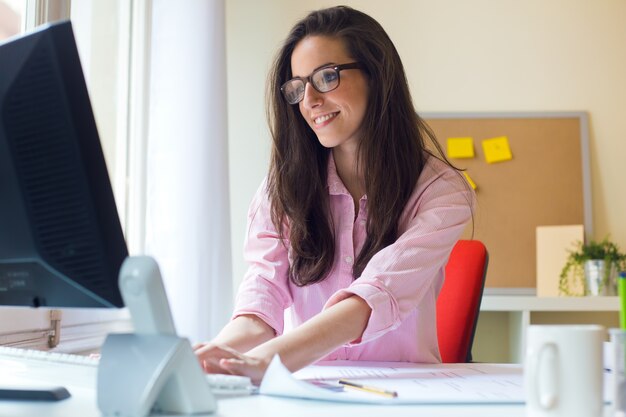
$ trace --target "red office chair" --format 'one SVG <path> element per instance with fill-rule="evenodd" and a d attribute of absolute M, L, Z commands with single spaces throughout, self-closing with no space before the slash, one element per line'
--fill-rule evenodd
<path fill-rule="evenodd" d="M 483 243 L 476 240 L 459 240 L 454 246 L 445 269 L 445 280 L 436 304 L 438 342 L 443 363 L 455 363 L 472 362 L 471 350 L 482 297 L 488 262 L 488 253 Z"/>

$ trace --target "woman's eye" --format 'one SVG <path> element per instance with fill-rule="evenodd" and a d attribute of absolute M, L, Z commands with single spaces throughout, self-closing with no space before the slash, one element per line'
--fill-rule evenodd
<path fill-rule="evenodd" d="M 335 81 L 337 78 L 337 73 L 334 71 L 325 71 L 323 75 L 323 77 L 324 81 L 328 83 L 331 82 Z"/>

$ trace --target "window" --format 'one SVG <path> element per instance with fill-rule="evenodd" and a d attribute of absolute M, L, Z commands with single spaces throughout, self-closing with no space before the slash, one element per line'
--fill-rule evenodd
<path fill-rule="evenodd" d="M 193 109 L 226 109 L 224 20 L 225 4 L 223 0 L 212 2 L 195 2 L 193 7 L 181 8 L 178 3 L 161 2 L 153 10 L 151 1 L 106 0 L 24 0 L 23 26 L 28 30 L 39 24 L 71 17 L 78 48 L 119 212 L 130 254 L 147 253 L 159 259 L 164 275 L 172 277 L 170 288 L 173 316 L 179 320 L 181 334 L 200 340 L 215 334 L 229 320 L 232 284 L 222 278 L 231 275 L 228 221 L 228 206 L 226 113 L 209 111 L 210 122 L 202 111 L 191 115 L 172 103 L 190 102 Z M 45 349 L 52 347 L 65 352 L 88 352 L 98 348 L 107 333 L 131 327 L 127 311 L 82 309 L 53 310 L 0 307 L 0 344 Z M 175 201 L 185 201 L 192 196 L 202 222 L 185 223 L 192 216 L 174 215 L 182 224 L 168 223 L 163 227 L 161 198 L 170 201 L 171 190 L 184 193 Z M 160 176 L 163 170 L 158 168 L 164 155 L 173 163 L 186 162 L 175 181 Z M 186 139 L 195 141 L 188 146 L 171 148 L 171 132 L 178 132 L 181 125 L 186 127 Z M 190 285 L 176 286 L 181 264 L 191 272 L 186 278 Z M 173 243 L 167 228 L 176 229 L 176 254 L 161 242 Z M 189 66 L 195 70 L 181 87 L 176 80 Z M 215 198 L 220 204 L 211 204 L 214 215 L 207 215 L 201 205 Z M 188 206 L 179 204 L 173 208 L 179 213 L 188 213 Z M 191 157 L 197 157 L 193 162 L 201 172 L 187 169 Z M 180 56 L 176 66 L 169 65 L 172 56 Z M 161 135 L 153 134 L 148 147 L 148 130 Z M 206 292 L 212 295 L 209 303 L 205 297 Z M 210 176 L 220 181 L 214 181 L 205 181 Z M 196 147 L 211 150 L 197 152 Z M 153 236 L 147 237 L 148 225 Z M 147 187 L 158 182 L 160 187 Z M 184 190 L 176 184 L 186 184 Z M 206 253 L 214 254 L 210 261 Z"/>
<path fill-rule="evenodd" d="M 96 0 L 72 0 L 70 15 L 83 68 L 98 129 L 122 224 L 126 224 L 126 183 L 127 171 L 126 167 L 128 96 L 128 75 L 130 43 L 130 2 L 123 0 L 100 1 Z"/>

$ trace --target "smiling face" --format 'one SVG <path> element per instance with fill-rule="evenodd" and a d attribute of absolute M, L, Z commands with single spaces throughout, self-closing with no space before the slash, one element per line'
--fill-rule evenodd
<path fill-rule="evenodd" d="M 368 92 L 367 78 L 362 70 L 356 69 L 349 69 L 340 71 L 340 83 L 336 89 L 325 93 L 321 93 L 314 89 L 310 83 L 306 83 L 304 98 L 298 105 L 300 112 L 323 146 L 329 148 L 342 147 L 355 152 L 360 136 L 359 132 L 366 112 Z M 337 38 L 321 36 L 310 36 L 301 40 L 296 46 L 291 57 L 291 69 L 294 77 L 306 77 L 320 67 L 350 63 L 356 60 L 348 54 L 343 41 Z"/>

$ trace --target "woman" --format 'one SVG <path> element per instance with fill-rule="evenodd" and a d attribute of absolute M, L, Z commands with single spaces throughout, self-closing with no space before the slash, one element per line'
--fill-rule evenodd
<path fill-rule="evenodd" d="M 425 148 L 425 136 L 441 151 L 423 121 L 416 115 L 399 55 L 382 27 L 372 18 L 347 6 L 314 11 L 295 25 L 277 57 L 269 79 L 269 117 L 273 146 L 268 178 L 259 189 L 250 207 L 245 256 L 250 265 L 237 296 L 234 318 L 212 342 L 196 346 L 196 353 L 206 372 L 242 374 L 259 382 L 273 356 L 277 353 L 287 368 L 294 371 L 321 359 L 439 362 L 435 317 L 435 302 L 443 281 L 443 270 L 450 252 L 472 215 L 473 193 L 457 170 Z M 284 333 L 284 310 L 290 307 L 293 330 Z"/>

